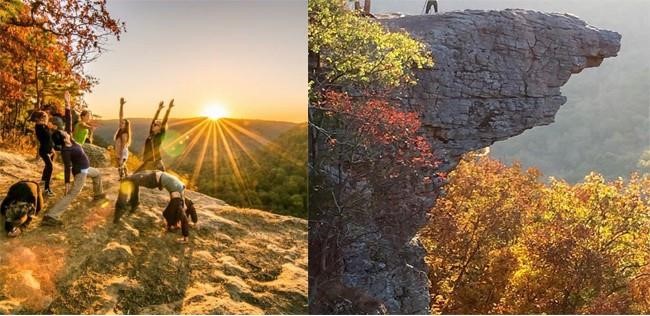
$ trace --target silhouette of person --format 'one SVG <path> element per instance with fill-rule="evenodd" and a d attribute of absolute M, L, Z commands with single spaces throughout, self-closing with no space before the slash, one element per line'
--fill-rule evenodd
<path fill-rule="evenodd" d="M 438 11 L 438 1 L 436 0 L 427 0 L 425 13 L 428 14 L 429 14 L 431 8 L 433 5 L 434 11 L 436 14 Z"/>
<path fill-rule="evenodd" d="M 149 135 L 145 141 L 143 156 L 143 162 L 141 166 L 135 170 L 138 172 L 148 170 L 154 170 L 166 171 L 160 152 L 160 147 L 165 136 L 167 128 L 167 123 L 171 109 L 174 105 L 174 101 L 173 98 L 170 102 L 167 110 L 162 121 L 158 119 L 160 112 L 164 107 L 164 103 L 161 101 L 150 126 Z"/>

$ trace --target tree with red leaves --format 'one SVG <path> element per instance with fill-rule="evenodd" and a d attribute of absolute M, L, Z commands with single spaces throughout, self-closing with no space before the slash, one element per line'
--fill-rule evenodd
<path fill-rule="evenodd" d="M 8 0 L 0 3 L 0 111 L 3 115 L 2 129 L 6 131 L 24 125 L 30 109 L 39 109 L 44 103 L 55 104 L 61 103 L 63 93 L 67 91 L 75 95 L 88 90 L 96 83 L 96 79 L 86 74 L 83 67 L 100 56 L 107 40 L 114 37 L 118 39 L 120 35 L 125 29 L 123 23 L 111 17 L 107 9 L 105 0 L 86 1 L 76 0 L 71 1 L 49 0 Z"/>
<path fill-rule="evenodd" d="M 340 313 L 375 313 L 383 310 L 382 303 L 361 289 L 347 287 L 342 282 L 344 266 L 342 250 L 359 242 L 367 232 L 355 228 L 373 222 L 382 238 L 400 240 L 405 235 L 412 234 L 413 221 L 425 222 L 423 216 L 435 197 L 432 184 L 436 179 L 435 169 L 437 162 L 429 145 L 419 133 L 420 123 L 417 113 L 405 111 L 392 95 L 406 85 L 414 83 L 413 69 L 431 66 L 433 62 L 422 44 L 403 33 L 389 33 L 378 23 L 356 12 L 348 11 L 339 0 L 315 0 L 309 2 L 309 78 L 310 82 L 309 105 L 309 165 L 310 187 L 309 264 L 310 312 L 319 314 Z"/>

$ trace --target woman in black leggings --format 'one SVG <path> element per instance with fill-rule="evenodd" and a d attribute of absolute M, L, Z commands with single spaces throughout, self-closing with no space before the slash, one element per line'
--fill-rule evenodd
<path fill-rule="evenodd" d="M 50 188 L 50 184 L 53 168 L 53 162 L 55 153 L 53 149 L 51 127 L 47 113 L 42 111 L 38 111 L 34 113 L 34 118 L 36 122 L 35 131 L 40 145 L 39 150 L 39 155 L 45 164 L 42 174 L 42 180 L 44 189 L 43 193 L 44 196 L 51 197 L 55 195 Z"/>

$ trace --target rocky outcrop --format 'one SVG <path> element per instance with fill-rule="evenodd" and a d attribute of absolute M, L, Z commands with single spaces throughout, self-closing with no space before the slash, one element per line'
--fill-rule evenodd
<path fill-rule="evenodd" d="M 89 159 L 91 166 L 96 168 L 100 168 L 109 167 L 111 163 L 109 151 L 104 148 L 90 143 L 86 143 L 82 145 L 85 152 Z"/>
<path fill-rule="evenodd" d="M 417 71 L 418 84 L 406 96 L 409 105 L 422 113 L 423 132 L 430 140 L 438 155 L 449 162 L 448 168 L 454 167 L 462 153 L 486 147 L 495 142 L 520 134 L 527 129 L 552 123 L 559 108 L 567 99 L 561 95 L 560 87 L 566 83 L 572 74 L 578 73 L 586 68 L 599 66 L 604 58 L 616 56 L 620 48 L 621 35 L 615 32 L 598 29 L 569 14 L 549 14 L 527 10 L 479 11 L 468 10 L 432 16 L 415 16 L 385 21 L 385 25 L 394 30 L 404 30 L 430 47 L 436 63 L 433 69 Z"/>
<path fill-rule="evenodd" d="M 404 30 L 429 46 L 436 63 L 433 68 L 417 71 L 418 84 L 400 96 L 404 108 L 421 113 L 422 132 L 432 145 L 438 158 L 442 160 L 441 171 L 449 171 L 456 166 L 462 154 L 519 134 L 529 128 L 552 123 L 559 107 L 567 101 L 559 90 L 573 74 L 578 73 L 585 68 L 598 66 L 604 58 L 616 56 L 620 46 L 620 34 L 591 27 L 578 18 L 567 14 L 550 14 L 521 10 L 487 11 L 468 11 L 426 16 L 409 16 L 381 21 L 391 30 Z M 376 222 L 362 223 L 351 229 L 358 230 L 359 240 L 343 251 L 344 275 L 343 281 L 347 287 L 363 289 L 371 296 L 381 300 L 391 314 L 428 313 L 429 297 L 424 252 L 414 232 L 425 223 L 424 216 L 409 216 L 409 227 L 388 237 L 377 234 Z M 416 210 L 422 215 L 430 210 Z M 402 218 L 393 218 L 395 222 L 406 220 Z"/>
<path fill-rule="evenodd" d="M 166 191 L 142 189 L 140 205 L 137 210 L 123 216 L 118 224 L 113 224 L 114 205 L 119 185 L 114 168 L 100 168 L 108 200 L 94 203 L 88 186 L 63 215 L 64 227 L 41 226 L 42 213 L 33 220 L 26 232 L 16 238 L 8 238 L 4 232 L 0 232 L 0 314 L 295 314 L 307 314 L 307 224 L 305 220 L 256 210 L 231 207 L 221 201 L 197 192 L 186 191 L 197 209 L 199 222 L 191 227 L 188 243 L 179 243 L 180 232 L 166 232 L 161 214 L 170 197 Z M 0 151 L 0 200 L 11 184 L 20 179 L 39 179 L 42 166 L 31 163 L 22 156 Z M 63 193 L 63 183 L 55 179 L 53 187 L 57 197 L 46 199 L 46 211 Z"/>

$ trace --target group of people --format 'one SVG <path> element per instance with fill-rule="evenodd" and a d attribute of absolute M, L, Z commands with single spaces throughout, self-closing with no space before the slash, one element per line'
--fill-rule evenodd
<path fill-rule="evenodd" d="M 93 181 L 93 199 L 96 201 L 106 199 L 100 171 L 90 166 L 90 162 L 81 145 L 89 140 L 95 127 L 90 111 L 82 111 L 77 122 L 73 122 L 70 95 L 66 91 L 65 96 L 65 114 L 61 116 L 51 109 L 45 109 L 34 113 L 32 117 L 35 122 L 35 132 L 39 143 L 38 154 L 44 164 L 40 183 L 33 181 L 19 181 L 11 186 L 0 206 L 0 212 L 5 220 L 4 228 L 10 238 L 21 234 L 32 220 L 32 216 L 37 215 L 43 207 L 43 199 L 56 196 L 50 187 L 56 153 L 60 152 L 64 167 L 64 196 L 53 205 L 45 214 L 42 221 L 42 225 L 57 226 L 62 225 L 61 216 L 81 192 L 88 177 Z M 150 126 L 149 134 L 145 142 L 142 165 L 132 174 L 128 174 L 127 163 L 132 136 L 130 120 L 124 119 L 124 109 L 125 99 L 120 98 L 119 126 L 114 136 L 115 151 L 120 182 L 120 188 L 115 206 L 114 223 L 118 222 L 120 217 L 128 210 L 133 211 L 139 206 L 139 187 L 166 189 L 170 195 L 170 200 L 163 213 L 168 231 L 181 227 L 183 240 L 187 240 L 189 233 L 189 218 L 196 224 L 197 216 L 193 202 L 184 195 L 185 186 L 181 180 L 166 171 L 160 152 L 160 147 L 164 138 L 171 109 L 174 105 L 173 99 L 170 103 L 162 121 L 158 119 L 164 103 L 160 103 Z"/>

